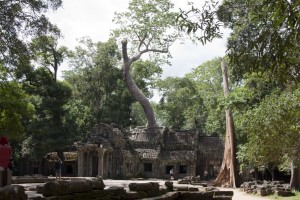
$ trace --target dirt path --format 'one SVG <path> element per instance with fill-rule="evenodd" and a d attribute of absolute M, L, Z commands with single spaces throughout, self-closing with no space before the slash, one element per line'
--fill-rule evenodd
<path fill-rule="evenodd" d="M 264 197 L 248 194 L 244 192 L 243 193 L 240 189 L 224 188 L 220 188 L 220 190 L 225 191 L 225 190 L 234 191 L 234 195 L 232 199 L 233 200 L 270 200 L 270 198 L 268 197 Z"/>

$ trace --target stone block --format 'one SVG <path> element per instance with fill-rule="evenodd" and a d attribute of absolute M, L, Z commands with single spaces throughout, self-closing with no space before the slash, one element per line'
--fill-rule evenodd
<path fill-rule="evenodd" d="M 147 198 L 143 198 L 143 200 L 177 200 L 179 196 L 179 193 L 177 192 L 169 192 L 169 193 L 156 197 Z"/>
<path fill-rule="evenodd" d="M 278 196 L 287 197 L 291 196 L 295 196 L 295 193 L 288 191 L 276 191 L 276 195 Z"/>
<path fill-rule="evenodd" d="M 189 191 L 188 186 L 176 186 L 174 189 L 178 191 Z"/>
<path fill-rule="evenodd" d="M 188 191 L 199 191 L 199 189 L 195 187 L 188 187 Z"/>
<path fill-rule="evenodd" d="M 50 182 L 46 183 L 43 187 L 43 196 L 47 197 L 50 196 L 57 196 L 57 192 L 58 184 L 57 182 Z"/>
<path fill-rule="evenodd" d="M 258 195 L 263 196 L 267 196 L 268 194 L 266 189 L 262 188 L 263 189 L 258 189 L 257 192 Z"/>
<path fill-rule="evenodd" d="M 173 182 L 171 181 L 167 181 L 166 180 L 165 185 L 168 191 L 173 191 L 174 187 L 173 186 Z"/>
<path fill-rule="evenodd" d="M 93 185 L 92 181 L 88 180 L 73 180 L 69 182 L 70 184 L 70 190 L 72 193 L 75 192 L 79 193 L 84 192 L 88 192 L 92 190 L 93 190 L 94 185 Z"/>
<path fill-rule="evenodd" d="M 110 195 L 117 196 L 123 194 L 127 193 L 126 192 L 126 191 L 123 187 L 113 186 L 114 187 L 110 187 L 104 190 Z"/>
<path fill-rule="evenodd" d="M 213 192 L 185 192 L 183 191 L 178 193 L 180 193 L 180 199 L 185 200 L 200 200 L 198 199 L 205 200 L 213 200 Z"/>
<path fill-rule="evenodd" d="M 195 185 L 205 187 L 207 187 L 207 183 L 203 182 L 193 182 L 195 183 L 191 183 L 191 185 Z"/>
<path fill-rule="evenodd" d="M 43 192 L 44 187 L 41 185 L 37 185 L 36 187 L 36 191 L 38 194 L 42 194 Z"/>
<path fill-rule="evenodd" d="M 103 190 L 105 187 L 105 185 L 102 179 L 100 178 L 95 178 L 91 180 L 93 188 L 93 189 L 98 190 Z"/>
<path fill-rule="evenodd" d="M 131 191 L 129 192 L 128 192 L 124 194 L 124 198 L 129 200 L 134 199 L 142 199 L 147 197 L 147 194 L 145 192 L 141 192 Z"/>
<path fill-rule="evenodd" d="M 214 196 L 233 196 L 234 194 L 234 192 L 232 191 L 214 191 Z"/>
<path fill-rule="evenodd" d="M 232 200 L 232 196 L 216 196 L 218 197 L 214 197 L 213 200 Z"/>
<path fill-rule="evenodd" d="M 60 196 L 57 196 L 56 195 L 55 200 L 73 200 L 74 198 L 74 196 L 72 195 L 64 195 Z"/>
<path fill-rule="evenodd" d="M 88 193 L 90 193 L 90 197 L 92 198 L 96 198 L 101 197 L 108 196 L 108 192 L 105 190 L 93 190 Z"/>
<path fill-rule="evenodd" d="M 74 193 L 73 195 L 73 199 L 71 200 L 82 200 L 86 199 L 88 199 L 86 200 L 91 199 L 90 194 L 85 192 L 83 193 Z"/>
<path fill-rule="evenodd" d="M 26 196 L 25 191 L 24 187 L 23 187 L 19 185 L 7 185 L 9 186 L 1 187 L 0 190 L 0 200 L 26 200 L 27 198 L 27 194 Z"/>
<path fill-rule="evenodd" d="M 142 191 L 157 190 L 159 189 L 159 183 L 153 182 L 150 182 L 146 183 L 130 183 L 128 186 L 131 192 L 132 191 Z"/>

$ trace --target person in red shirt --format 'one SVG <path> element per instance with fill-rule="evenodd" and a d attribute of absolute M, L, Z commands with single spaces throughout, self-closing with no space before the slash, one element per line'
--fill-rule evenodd
<path fill-rule="evenodd" d="M 0 139 L 0 187 L 7 185 L 7 169 L 9 165 L 12 155 L 12 149 L 10 145 L 9 144 L 8 140 L 5 136 L 1 136 Z"/>

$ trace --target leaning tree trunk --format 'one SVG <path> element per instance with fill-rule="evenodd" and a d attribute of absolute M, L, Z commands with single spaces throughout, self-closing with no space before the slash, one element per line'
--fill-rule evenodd
<path fill-rule="evenodd" d="M 141 54 L 138 54 L 137 56 L 130 58 L 128 57 L 127 48 L 127 40 L 123 40 L 122 43 L 122 48 L 123 60 L 124 64 L 123 71 L 126 84 L 130 92 L 133 96 L 141 105 L 145 113 L 147 120 L 147 128 L 153 128 L 157 127 L 156 121 L 154 116 L 154 112 L 152 107 L 148 99 L 138 87 L 135 83 L 130 73 L 130 67 L 132 63 L 140 58 Z"/>
<path fill-rule="evenodd" d="M 222 163 L 220 171 L 215 181 L 214 182 L 215 185 L 223 185 L 225 184 L 229 186 L 234 188 L 237 187 L 237 170 L 236 149 L 236 144 L 234 132 L 234 126 L 232 114 L 231 110 L 228 107 L 225 111 L 226 117 L 226 132 L 225 143 L 224 154 Z M 226 97 L 228 94 L 228 83 L 227 68 L 224 60 L 223 59 L 221 65 L 223 78 L 224 96 Z"/>

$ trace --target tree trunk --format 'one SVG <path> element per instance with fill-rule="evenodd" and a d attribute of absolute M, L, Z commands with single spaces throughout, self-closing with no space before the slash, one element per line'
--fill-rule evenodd
<path fill-rule="evenodd" d="M 231 110 L 228 107 L 225 111 L 226 117 L 226 129 L 225 144 L 223 160 L 219 174 L 214 182 L 215 185 L 224 185 L 224 184 L 230 187 L 236 188 L 238 183 L 237 174 L 237 169 L 236 148 L 236 144 L 234 132 L 234 126 L 232 114 Z M 228 83 L 227 68 L 224 60 L 223 59 L 221 65 L 223 78 L 224 96 L 226 97 L 228 94 L 229 89 L 228 88 Z"/>
<path fill-rule="evenodd" d="M 297 166 L 292 160 L 291 167 L 291 171 L 290 186 L 292 189 L 296 189 L 298 192 L 300 189 L 300 170 L 299 166 Z"/>
<path fill-rule="evenodd" d="M 130 73 L 130 68 L 132 63 L 140 58 L 141 54 L 138 55 L 132 58 L 128 58 L 127 47 L 127 40 L 123 40 L 122 43 L 123 63 L 124 61 L 123 71 L 126 84 L 130 92 L 133 96 L 141 105 L 145 113 L 147 120 L 147 128 L 156 128 L 157 126 L 155 118 L 153 109 L 148 99 L 138 87 L 135 83 Z"/>

